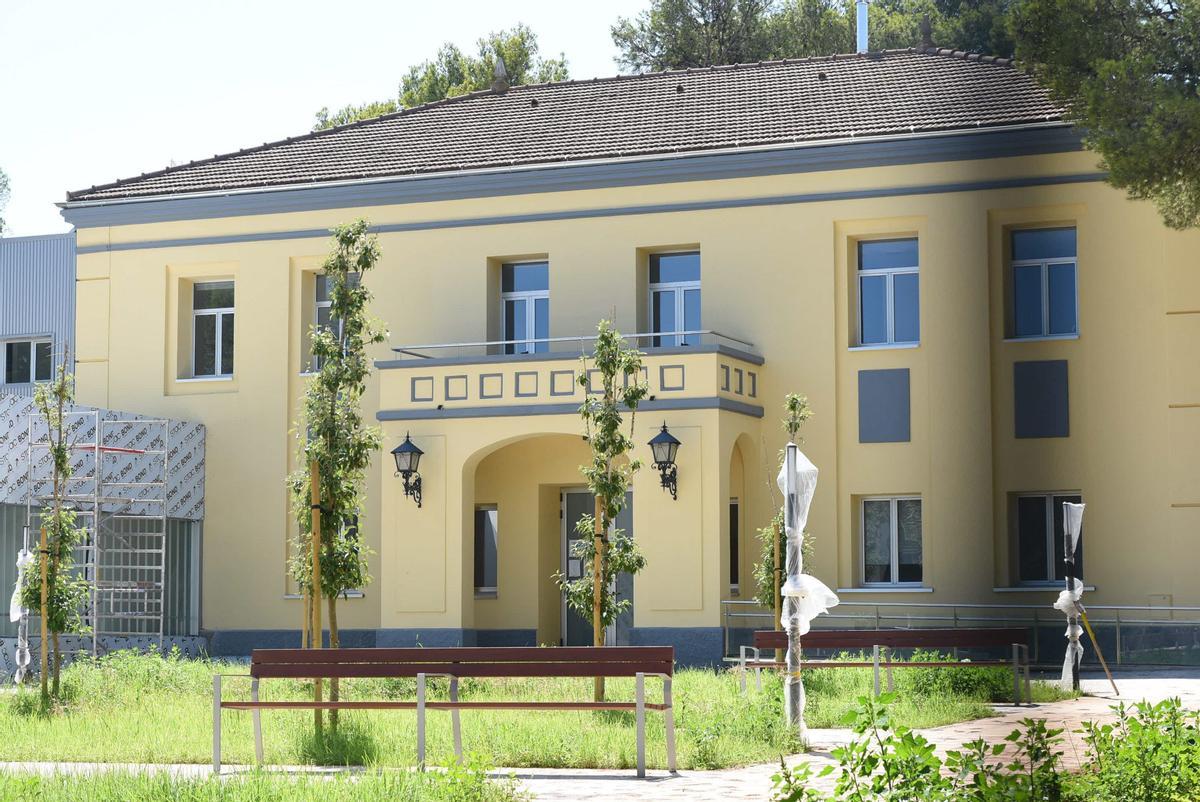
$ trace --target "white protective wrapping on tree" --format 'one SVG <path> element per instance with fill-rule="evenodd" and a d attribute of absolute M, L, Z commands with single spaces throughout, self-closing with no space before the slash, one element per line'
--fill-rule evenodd
<path fill-rule="evenodd" d="M 786 578 L 781 591 L 783 598 L 781 625 L 788 633 L 785 682 L 785 710 L 789 724 L 796 727 L 803 737 L 805 697 L 800 671 L 801 662 L 800 638 L 810 631 L 812 619 L 840 603 L 838 597 L 817 578 L 803 573 L 802 538 L 818 477 L 818 469 L 794 444 L 789 442 L 777 481 L 785 500 L 784 517 L 786 536 Z"/>
<path fill-rule="evenodd" d="M 20 624 L 28 619 L 28 611 L 23 607 L 21 597 L 27 570 L 33 561 L 33 554 L 25 549 L 20 549 L 16 563 L 18 574 L 13 594 L 10 601 L 10 622 L 14 624 Z M 25 629 L 21 627 L 15 650 L 15 661 L 17 668 L 16 682 L 20 683 L 31 661 L 31 655 Z"/>
<path fill-rule="evenodd" d="M 1084 631 L 1079 621 L 1084 611 L 1081 602 L 1084 585 L 1079 579 L 1067 576 L 1067 589 L 1062 590 L 1053 607 L 1066 615 L 1068 620 L 1065 634 L 1067 642 L 1061 678 L 1062 687 L 1072 690 L 1075 668 L 1081 664 L 1084 648 L 1080 639 Z M 1085 505 L 1065 502 L 1063 508 L 1065 561 L 1073 566 L 1081 534 L 1082 520 Z"/>

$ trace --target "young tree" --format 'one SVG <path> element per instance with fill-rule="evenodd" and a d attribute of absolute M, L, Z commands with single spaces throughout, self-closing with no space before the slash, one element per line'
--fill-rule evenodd
<path fill-rule="evenodd" d="M 83 541 L 86 531 L 76 525 L 76 513 L 67 500 L 69 482 L 73 471 L 65 417 L 74 401 L 74 377 L 65 370 L 68 360 L 65 355 L 53 380 L 35 387 L 35 405 L 46 422 L 48 446 L 52 464 L 52 491 L 49 510 L 42 506 L 39 548 L 26 572 L 21 604 L 33 614 L 41 616 L 41 691 L 44 700 L 59 696 L 61 659 L 59 636 L 64 633 L 80 633 L 85 630 L 82 613 L 88 594 L 87 582 L 76 571 L 73 552 Z M 52 687 L 48 688 L 48 676 L 52 676 Z M 52 653 L 47 656 L 48 644 Z"/>
<path fill-rule="evenodd" d="M 1131 198 L 1153 200 L 1168 227 L 1184 229 L 1200 225 L 1200 63 L 1200 0 L 1022 0 L 1016 11 L 1017 54 L 1031 72 L 1067 107 L 1069 115 L 1084 133 L 1086 145 L 1099 154 L 1111 185 L 1126 190 Z"/>
<path fill-rule="evenodd" d="M 330 648 L 339 648 L 336 598 L 368 584 L 368 550 L 359 537 L 365 473 L 382 437 L 378 428 L 364 425 L 361 402 L 370 368 L 367 346 L 385 341 L 385 330 L 367 313 L 372 296 L 362 280 L 381 258 L 376 236 L 368 234 L 368 223 L 362 219 L 333 229 L 333 249 L 322 265 L 331 303 L 329 326 L 311 328 L 311 350 L 317 372 L 308 382 L 303 401 L 303 423 L 296 427 L 298 464 L 304 466 L 288 477 L 293 513 L 300 526 L 289 563 L 292 576 L 317 606 L 323 596 L 328 600 Z M 319 494 L 319 588 L 314 591 L 312 577 L 313 525 L 311 485 L 314 464 Z M 338 700 L 337 679 L 331 681 L 331 699 Z M 321 631 L 310 632 L 311 642 L 319 642 Z M 330 722 L 336 727 L 337 717 L 333 710 Z"/>
<path fill-rule="evenodd" d="M 595 646 L 605 646 L 605 631 L 629 605 L 628 599 L 617 599 L 614 589 L 618 574 L 637 574 L 645 565 L 645 559 L 633 539 L 612 525 L 626 504 L 626 493 L 633 475 L 640 467 L 640 461 L 627 456 L 635 446 L 632 437 L 636 409 L 648 392 L 648 386 L 640 380 L 642 354 L 627 345 L 608 320 L 600 320 L 593 358 L 583 357 L 579 381 L 585 390 L 585 399 L 580 409 L 592 458 L 581 470 L 595 499 L 595 514 L 582 516 L 575 530 L 581 537 L 573 543 L 571 556 L 586 566 L 580 579 L 569 580 L 560 571 L 554 577 L 569 605 L 583 617 L 592 616 Z M 595 681 L 595 700 L 602 701 L 604 697 L 604 679 L 598 676 Z M 594 373 L 600 377 L 600 392 L 593 394 L 590 377 Z M 623 425 L 622 407 L 630 413 L 627 430 Z"/>
<path fill-rule="evenodd" d="M 774 610 L 776 628 L 779 628 L 783 563 L 782 556 L 786 550 L 786 534 L 784 526 L 783 510 L 779 509 L 768 524 L 757 532 L 761 553 L 760 559 L 753 569 L 756 586 L 755 600 L 760 606 Z M 812 413 L 806 396 L 794 393 L 785 396 L 783 427 L 787 433 L 789 442 L 796 443 L 801 427 L 811 418 Z M 806 532 L 801 545 L 805 565 L 809 565 L 807 558 L 811 552 L 811 544 Z M 778 491 L 773 476 L 767 471 L 768 485 L 772 494 Z"/>
<path fill-rule="evenodd" d="M 314 130 L 319 130 L 489 88 L 493 82 L 497 57 L 503 59 L 510 86 L 565 80 L 569 77 L 567 63 L 563 53 L 557 58 L 540 58 L 536 34 L 526 25 L 519 23 L 510 29 L 493 32 L 477 41 L 475 54 L 465 53 L 451 42 L 443 44 L 433 59 L 410 67 L 402 78 L 397 98 L 344 107 L 332 113 L 325 107 L 318 112 Z"/>

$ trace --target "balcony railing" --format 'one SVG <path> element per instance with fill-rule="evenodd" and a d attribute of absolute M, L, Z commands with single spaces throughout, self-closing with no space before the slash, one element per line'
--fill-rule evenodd
<path fill-rule="evenodd" d="M 426 359 L 495 356 L 499 355 L 535 357 L 548 354 L 565 354 L 584 355 L 591 352 L 590 346 L 598 339 L 595 335 L 528 339 L 407 345 L 392 348 L 399 358 Z M 709 348 L 723 346 L 731 351 L 757 355 L 753 343 L 712 330 L 690 330 L 686 331 L 629 334 L 621 336 L 630 346 L 649 351 L 673 348 Z"/>

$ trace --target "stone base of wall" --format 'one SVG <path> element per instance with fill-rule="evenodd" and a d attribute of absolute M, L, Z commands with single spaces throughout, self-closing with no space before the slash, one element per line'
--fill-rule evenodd
<path fill-rule="evenodd" d="M 135 650 L 148 653 L 160 650 L 157 636 L 100 636 L 97 652 L 100 656 L 116 651 Z M 195 658 L 207 654 L 208 644 L 207 638 L 195 636 L 164 636 L 160 652 L 167 655 L 177 648 L 183 656 Z M 90 656 L 92 652 L 92 641 L 91 637 L 63 636 L 60 640 L 60 649 L 64 657 L 64 664 L 68 664 L 78 655 Z M 0 675 L 7 678 L 14 676 L 17 668 L 16 655 L 17 637 L 2 637 L 0 641 Z M 40 637 L 31 637 L 30 642 L 31 663 L 29 669 L 31 675 L 37 675 L 40 662 Z"/>

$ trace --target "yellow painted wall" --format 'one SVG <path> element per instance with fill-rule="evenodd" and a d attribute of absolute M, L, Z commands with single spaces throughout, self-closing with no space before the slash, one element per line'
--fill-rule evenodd
<path fill-rule="evenodd" d="M 368 280 L 394 344 L 484 340 L 494 324 L 495 265 L 514 255 L 543 254 L 550 262 L 551 336 L 587 335 L 603 315 L 630 332 L 644 319 L 645 254 L 686 243 L 702 251 L 703 326 L 752 342 L 764 358 L 754 402 L 767 410 L 763 420 L 729 411 L 693 410 L 638 416 L 638 442 L 646 442 L 665 417 L 681 441 L 679 501 L 664 496 L 648 466 L 635 483 L 635 529 L 651 564 L 636 586 L 637 626 L 717 626 L 728 589 L 727 502 L 742 487 L 743 597 L 749 596 L 754 530 L 772 515 L 774 461 L 785 437 L 777 422 L 784 393 L 806 392 L 815 413 L 802 446 L 822 471 L 808 526 L 816 541 L 812 571 L 833 587 L 858 585 L 856 498 L 867 493 L 920 493 L 924 503 L 925 594 L 842 594 L 848 600 L 1042 602 L 1047 592 L 994 593 L 1009 578 L 1007 497 L 1020 490 L 1081 489 L 1087 502 L 1088 576 L 1097 603 L 1143 603 L 1150 594 L 1169 595 L 1176 604 L 1200 603 L 1191 568 L 1200 556 L 1199 374 L 1200 234 L 1167 232 L 1149 204 L 1131 202 L 1099 182 L 419 230 L 380 235 L 383 263 Z M 208 427 L 208 517 L 205 523 L 203 625 L 212 629 L 294 627 L 301 612 L 288 598 L 283 563 L 289 529 L 283 477 L 293 465 L 290 432 L 303 386 L 305 273 L 318 267 L 328 243 L 318 237 L 81 254 L 77 321 L 80 400 L 204 422 Z M 573 460 L 529 436 L 579 434 L 578 417 L 566 414 L 386 422 L 385 450 L 409 431 L 424 450 L 425 507 L 403 498 L 385 455 L 371 475 L 364 533 L 376 554 L 365 598 L 342 604 L 343 627 L 528 627 L 555 634 L 543 583 L 490 605 L 473 599 L 470 536 L 473 505 L 521 473 L 505 474 L 503 453 L 538 476 L 520 496 L 527 532 L 543 529 L 556 504 L 549 487 Z M 363 214 L 379 225 L 489 216 L 1085 173 L 1096 169 L 1092 155 L 1069 154 L 673 184 L 79 230 L 78 245 L 326 228 Z M 1004 343 L 1002 270 L 1005 226 L 1069 220 L 1079 229 L 1079 339 L 1044 343 Z M 852 350 L 853 245 L 858 237 L 914 233 L 921 239 L 921 345 L 908 349 Z M 236 277 L 237 342 L 235 378 L 226 382 L 179 382 L 179 282 L 202 276 Z M 1047 358 L 1070 359 L 1071 438 L 1017 442 L 1012 436 L 1012 362 Z M 903 366 L 911 369 L 912 442 L 862 445 L 857 436 L 857 371 Z M 371 380 L 367 411 L 414 409 L 408 370 L 390 370 Z M 696 388 L 719 385 L 715 357 L 686 358 Z M 541 550 L 510 570 L 542 576 L 553 562 Z M 453 371 L 437 368 L 437 387 Z"/>

